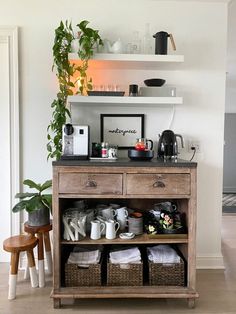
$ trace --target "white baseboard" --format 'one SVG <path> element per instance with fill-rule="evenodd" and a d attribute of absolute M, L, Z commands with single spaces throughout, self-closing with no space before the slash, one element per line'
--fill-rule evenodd
<path fill-rule="evenodd" d="M 230 187 L 223 187 L 223 193 L 227 193 L 225 194 L 229 193 L 232 194 L 230 193 L 235 194 L 236 192 L 236 187 L 234 186 Z"/>
<path fill-rule="evenodd" d="M 223 260 L 223 256 L 221 255 L 198 255 L 196 261 L 197 269 L 225 269 L 225 268 Z"/>

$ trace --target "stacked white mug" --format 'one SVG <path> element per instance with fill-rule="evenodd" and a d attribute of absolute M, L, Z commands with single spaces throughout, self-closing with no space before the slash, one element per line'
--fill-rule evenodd
<path fill-rule="evenodd" d="M 116 218 L 120 225 L 120 229 L 121 231 L 125 231 L 127 224 L 128 211 L 126 207 L 120 207 L 115 210 L 116 214 Z"/>

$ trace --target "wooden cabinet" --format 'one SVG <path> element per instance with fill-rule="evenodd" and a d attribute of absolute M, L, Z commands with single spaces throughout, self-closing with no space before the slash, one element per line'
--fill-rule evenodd
<path fill-rule="evenodd" d="M 182 161 L 165 163 L 157 160 L 150 162 L 133 162 L 125 160 L 120 160 L 111 163 L 88 161 L 59 161 L 53 163 L 53 211 L 54 257 L 53 261 L 54 267 L 53 289 L 52 294 L 55 309 L 60 307 L 61 299 L 68 298 L 186 298 L 190 307 L 194 306 L 195 300 L 198 296 L 196 289 L 196 252 L 195 238 L 196 234 L 196 163 Z M 187 263 L 186 278 L 186 285 L 182 287 L 161 286 L 152 286 L 146 285 L 134 287 L 124 286 L 79 287 L 65 287 L 63 279 L 64 268 L 63 249 L 70 247 L 75 244 L 94 244 L 113 245 L 122 243 L 141 245 L 166 243 L 177 245 Z M 153 204 L 165 200 L 172 200 L 176 201 L 180 210 L 185 214 L 188 231 L 188 235 L 160 235 L 154 238 L 144 234 L 129 240 L 123 240 L 118 237 L 113 240 L 108 240 L 103 237 L 95 241 L 87 237 L 80 241 L 67 241 L 62 239 L 62 230 L 61 217 L 64 209 L 66 209 L 70 201 L 85 199 L 89 201 L 104 200 L 113 200 L 125 202 L 131 207 L 147 210 Z"/>

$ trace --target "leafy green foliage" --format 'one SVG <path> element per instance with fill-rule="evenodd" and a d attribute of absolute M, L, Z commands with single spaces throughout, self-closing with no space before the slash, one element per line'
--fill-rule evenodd
<path fill-rule="evenodd" d="M 80 30 L 79 42 L 80 46 L 78 53 L 79 58 L 83 61 L 81 65 L 76 65 L 69 62 L 68 55 L 71 51 L 72 41 L 76 39 L 73 33 L 71 22 L 70 24 L 67 20 L 64 24 L 61 20 L 59 27 L 55 31 L 55 36 L 53 48 L 53 59 L 54 57 L 53 69 L 55 69 L 59 84 L 59 91 L 57 94 L 57 98 L 53 100 L 51 107 L 53 110 L 52 118 L 47 129 L 48 133 L 47 135 L 48 143 L 47 145 L 48 157 L 56 160 L 60 159 L 62 151 L 62 127 L 66 122 L 67 118 L 71 118 L 71 114 L 68 108 L 66 108 L 68 96 L 73 95 L 73 89 L 77 81 L 74 82 L 70 80 L 77 71 L 80 75 L 80 82 L 79 93 L 82 95 L 86 94 L 87 90 L 92 90 L 92 78 L 88 79 L 86 72 L 88 68 L 88 61 L 93 54 L 93 49 L 96 44 L 103 44 L 97 30 L 87 27 L 89 21 L 83 21 L 77 25 Z"/>
<path fill-rule="evenodd" d="M 33 193 L 28 193 L 30 192 L 22 193 L 17 193 L 15 197 L 20 199 L 20 201 L 13 207 L 12 211 L 16 213 L 20 211 L 25 210 L 28 212 L 32 212 L 41 208 L 46 207 L 51 211 L 52 207 L 52 195 L 50 194 L 42 194 L 43 191 L 51 187 L 52 185 L 52 180 L 47 181 L 42 184 L 38 184 L 31 180 L 28 179 L 23 181 L 23 184 L 27 186 L 32 189 L 35 189 L 39 192 Z"/>
<path fill-rule="evenodd" d="M 71 82 L 71 78 L 76 70 L 74 65 L 71 65 L 68 59 L 68 55 L 71 50 L 71 45 L 74 38 L 73 32 L 71 24 L 66 21 L 65 24 L 61 21 L 59 27 L 55 31 L 55 36 L 53 48 L 53 56 L 54 60 L 53 69 L 56 68 L 56 74 L 58 79 L 59 85 L 59 91 L 57 94 L 57 98 L 52 101 L 51 107 L 53 110 L 52 119 L 47 129 L 48 133 L 47 137 L 48 141 L 47 147 L 48 153 L 48 158 L 56 159 L 58 160 L 60 158 L 62 150 L 62 145 L 61 141 L 62 137 L 62 127 L 66 122 L 67 117 L 70 117 L 70 111 L 66 107 L 67 103 L 67 99 L 69 95 L 73 95 L 72 89 L 74 86 L 73 82 Z"/>
<path fill-rule="evenodd" d="M 79 92 L 81 95 L 85 95 L 88 90 L 92 90 L 93 87 L 92 82 L 92 78 L 88 79 L 87 74 L 88 67 L 88 63 L 89 59 L 93 56 L 94 49 L 96 45 L 103 45 L 103 42 L 99 34 L 98 35 L 99 31 L 88 27 L 86 26 L 90 23 L 89 22 L 85 20 L 76 25 L 80 30 L 79 43 L 80 47 L 78 53 L 79 58 L 82 60 L 82 64 L 80 66 L 76 67 L 80 74 L 80 83 Z"/>

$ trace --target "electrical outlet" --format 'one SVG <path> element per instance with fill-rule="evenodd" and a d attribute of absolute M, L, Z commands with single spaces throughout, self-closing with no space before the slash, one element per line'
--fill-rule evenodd
<path fill-rule="evenodd" d="M 193 152 L 193 148 L 192 150 L 193 146 L 196 150 L 196 153 L 200 153 L 201 151 L 200 141 L 196 140 L 190 140 L 189 143 L 189 152 Z"/>

